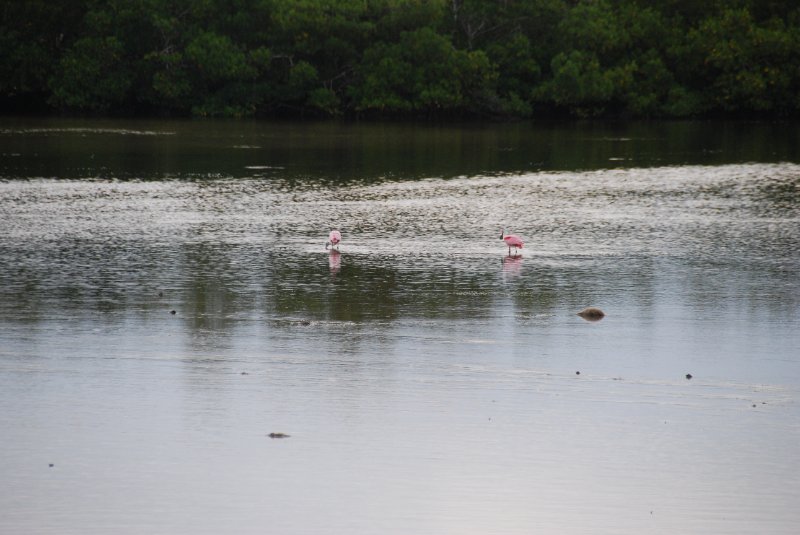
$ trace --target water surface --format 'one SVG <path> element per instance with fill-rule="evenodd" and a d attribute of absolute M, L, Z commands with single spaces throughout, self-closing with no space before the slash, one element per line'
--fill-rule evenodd
<path fill-rule="evenodd" d="M 0 532 L 19 533 L 602 533 L 793 533 L 799 521 L 800 479 L 790 468 L 800 460 L 800 333 L 800 167 L 796 126 L 706 123 L 462 126 L 40 120 L 3 120 L 0 129 L 0 420 L 4 438 L 0 453 Z M 499 237 L 503 228 L 526 239 L 522 254 L 509 256 Z M 586 306 L 601 306 L 608 315 L 589 323 L 575 314 Z M 345 236 L 339 251 L 325 251 L 325 238 L 334 226 Z"/>

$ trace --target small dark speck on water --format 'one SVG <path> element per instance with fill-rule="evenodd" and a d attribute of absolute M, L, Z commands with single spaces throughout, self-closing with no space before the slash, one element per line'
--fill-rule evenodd
<path fill-rule="evenodd" d="M 55 464 L 51 463 L 49 465 L 50 468 L 54 467 L 54 465 Z"/>
<path fill-rule="evenodd" d="M 755 404 L 753 404 L 752 407 L 755 408 L 758 406 Z"/>
<path fill-rule="evenodd" d="M 691 380 L 693 376 L 690 374 L 686 374 L 685 378 L 688 380 Z"/>
<path fill-rule="evenodd" d="M 170 313 L 171 315 L 175 315 L 176 314 L 176 310 L 171 310 Z"/>
<path fill-rule="evenodd" d="M 249 375 L 249 373 L 245 371 L 242 371 L 241 374 L 241 375 L 245 376 L 243 375 Z"/>
<path fill-rule="evenodd" d="M 273 432 L 268 435 L 271 439 L 288 438 L 291 436 L 289 435 L 284 433 L 278 432 Z"/>
<path fill-rule="evenodd" d="M 306 326 L 310 325 L 311 323 L 312 322 L 308 320 L 304 320 L 300 322 L 301 325 Z"/>
<path fill-rule="evenodd" d="M 576 373 L 575 371 L 576 375 L 580 375 L 580 371 L 576 371 Z"/>
<path fill-rule="evenodd" d="M 159 290 L 158 297 L 163 297 L 163 293 L 164 292 L 160 291 Z"/>

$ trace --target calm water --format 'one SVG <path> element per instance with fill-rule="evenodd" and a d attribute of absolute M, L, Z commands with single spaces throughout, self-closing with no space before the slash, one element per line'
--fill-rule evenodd
<path fill-rule="evenodd" d="M 0 533 L 19 534 L 460 534 L 794 534 L 800 521 L 800 316 L 800 128 L 793 125 L 697 123 L 463 127 L 215 122 L 3 121 L 0 130 Z M 527 240 L 521 255 L 509 257 L 499 237 L 503 227 Z M 589 323 L 575 314 L 588 305 L 605 309 L 605 319 Z M 326 235 L 334 226 L 344 233 L 340 251 L 325 251 Z"/>

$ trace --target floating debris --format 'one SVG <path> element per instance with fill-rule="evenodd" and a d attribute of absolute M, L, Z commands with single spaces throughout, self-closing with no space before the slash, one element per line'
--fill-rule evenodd
<path fill-rule="evenodd" d="M 605 314 L 601 309 L 594 307 L 587 307 L 576 314 L 588 321 L 597 321 L 603 318 Z"/>
<path fill-rule="evenodd" d="M 577 374 L 575 375 L 580 375 L 581 372 L 579 371 L 574 372 Z"/>
<path fill-rule="evenodd" d="M 176 310 L 175 311 L 174 309 L 170 311 L 171 316 L 172 315 L 175 315 L 177 313 Z"/>
<path fill-rule="evenodd" d="M 273 439 L 289 438 L 291 436 L 289 435 L 284 433 L 278 432 L 273 432 L 268 434 L 268 436 Z"/>
<path fill-rule="evenodd" d="M 686 374 L 685 378 L 688 380 L 691 380 L 693 376 L 690 374 Z"/>

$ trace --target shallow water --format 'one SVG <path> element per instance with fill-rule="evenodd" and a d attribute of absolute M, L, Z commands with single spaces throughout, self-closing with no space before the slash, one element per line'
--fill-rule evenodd
<path fill-rule="evenodd" d="M 800 278 L 800 164 L 796 127 L 761 125 L 682 124 L 460 127 L 203 122 L 5 121 L 0 129 L 0 451 L 0 533 L 614 533 L 793 533 L 799 521 L 800 479 L 791 468 L 800 460 Z M 499 238 L 502 227 L 526 239 L 522 254 L 510 256 Z M 338 251 L 325 251 L 326 234 L 335 225 L 345 237 Z M 599 306 L 607 316 L 589 323 L 575 314 L 585 306 Z"/>

